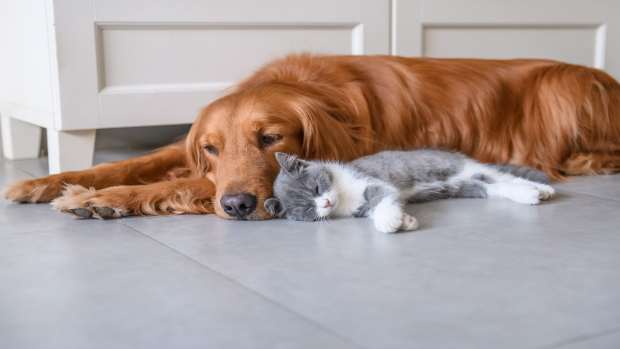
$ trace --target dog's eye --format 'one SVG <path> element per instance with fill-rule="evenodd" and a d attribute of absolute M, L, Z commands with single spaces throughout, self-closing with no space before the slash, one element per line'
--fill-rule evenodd
<path fill-rule="evenodd" d="M 276 134 L 263 134 L 259 136 L 259 140 L 261 147 L 267 147 L 275 143 L 280 140 L 283 136 Z"/>
<path fill-rule="evenodd" d="M 219 151 L 218 150 L 215 146 L 211 145 L 204 145 L 204 149 L 209 153 L 213 155 L 218 155 Z"/>

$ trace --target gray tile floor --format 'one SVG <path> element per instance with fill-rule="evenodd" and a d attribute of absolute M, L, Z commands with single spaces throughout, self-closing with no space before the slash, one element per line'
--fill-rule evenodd
<path fill-rule="evenodd" d="M 110 221 L 78 220 L 52 211 L 48 205 L 19 205 L 0 201 L 0 348 L 454 348 L 620 348 L 620 176 L 574 178 L 560 185 L 557 199 L 535 208 L 500 200 L 462 200 L 442 201 L 408 207 L 423 223 L 419 232 L 386 235 L 374 232 L 365 219 L 345 219 L 313 224 L 283 221 L 233 222 L 210 216 L 142 217 Z M 0 161 L 0 184 L 47 173 L 45 159 L 22 161 Z M 130 153 L 109 151 L 97 153 L 97 162 L 127 157 Z"/>

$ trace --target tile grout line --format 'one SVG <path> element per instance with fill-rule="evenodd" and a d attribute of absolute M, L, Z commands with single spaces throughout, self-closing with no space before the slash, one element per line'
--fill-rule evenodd
<path fill-rule="evenodd" d="M 616 199 L 597 195 L 580 191 L 560 189 L 561 191 L 567 193 L 582 195 L 588 196 L 594 198 L 603 200 L 607 201 L 611 201 L 616 203 L 620 203 L 620 199 Z"/>
<path fill-rule="evenodd" d="M 585 334 L 562 340 L 552 344 L 540 347 L 537 349 L 550 349 L 561 348 L 567 345 L 584 342 L 588 341 L 592 339 L 603 337 L 614 334 L 620 332 L 620 326 L 616 327 L 605 330 L 595 333 Z"/>
<path fill-rule="evenodd" d="M 15 166 L 14 169 L 32 178 L 39 178 L 40 176 L 35 175 L 29 171 L 23 169 L 19 167 Z"/>
<path fill-rule="evenodd" d="M 131 226 L 119 221 L 120 224 L 142 235 L 175 253 L 180 255 L 203 268 L 215 273 L 227 280 L 258 296 L 262 299 L 275 306 L 286 311 L 287 312 L 295 315 L 319 329 L 328 333 L 356 347 L 364 349 L 369 349 L 369 348 L 353 341 L 352 339 L 344 336 L 326 327 L 312 319 L 291 309 L 284 305 L 249 287 L 237 280 L 211 267 L 184 253 L 161 241 L 156 239 L 150 235 L 139 230 Z"/>

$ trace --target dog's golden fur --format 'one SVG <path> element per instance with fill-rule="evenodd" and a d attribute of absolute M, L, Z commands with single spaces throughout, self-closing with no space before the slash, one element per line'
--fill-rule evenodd
<path fill-rule="evenodd" d="M 262 207 L 263 200 L 270 196 L 272 181 L 278 169 L 272 153 L 279 151 L 294 153 L 306 158 L 348 160 L 384 149 L 405 149 L 432 147 L 458 150 L 484 162 L 520 164 L 541 169 L 554 179 L 569 175 L 601 174 L 620 171 L 620 84 L 606 73 L 592 68 L 544 60 L 423 59 L 388 56 L 326 56 L 294 55 L 270 63 L 242 82 L 229 94 L 213 102 L 202 111 L 183 144 L 175 144 L 143 157 L 97 166 L 84 171 L 70 172 L 18 183 L 8 188 L 6 196 L 11 200 L 27 202 L 45 202 L 60 196 L 65 184 L 93 187 L 94 191 L 72 188 L 54 204 L 59 210 L 70 212 L 83 207 L 97 215 L 96 208 L 110 207 L 118 214 L 215 213 L 228 217 L 218 203 L 225 193 L 248 192 L 258 197 L 258 209 L 246 218 L 255 219 L 268 218 Z M 262 135 L 276 136 L 272 144 L 261 144 Z"/>

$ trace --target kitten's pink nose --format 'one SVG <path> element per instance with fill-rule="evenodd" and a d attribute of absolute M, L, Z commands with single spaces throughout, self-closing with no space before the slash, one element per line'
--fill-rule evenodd
<path fill-rule="evenodd" d="M 325 203 L 324 208 L 328 208 L 333 206 L 329 199 L 325 199 Z"/>

